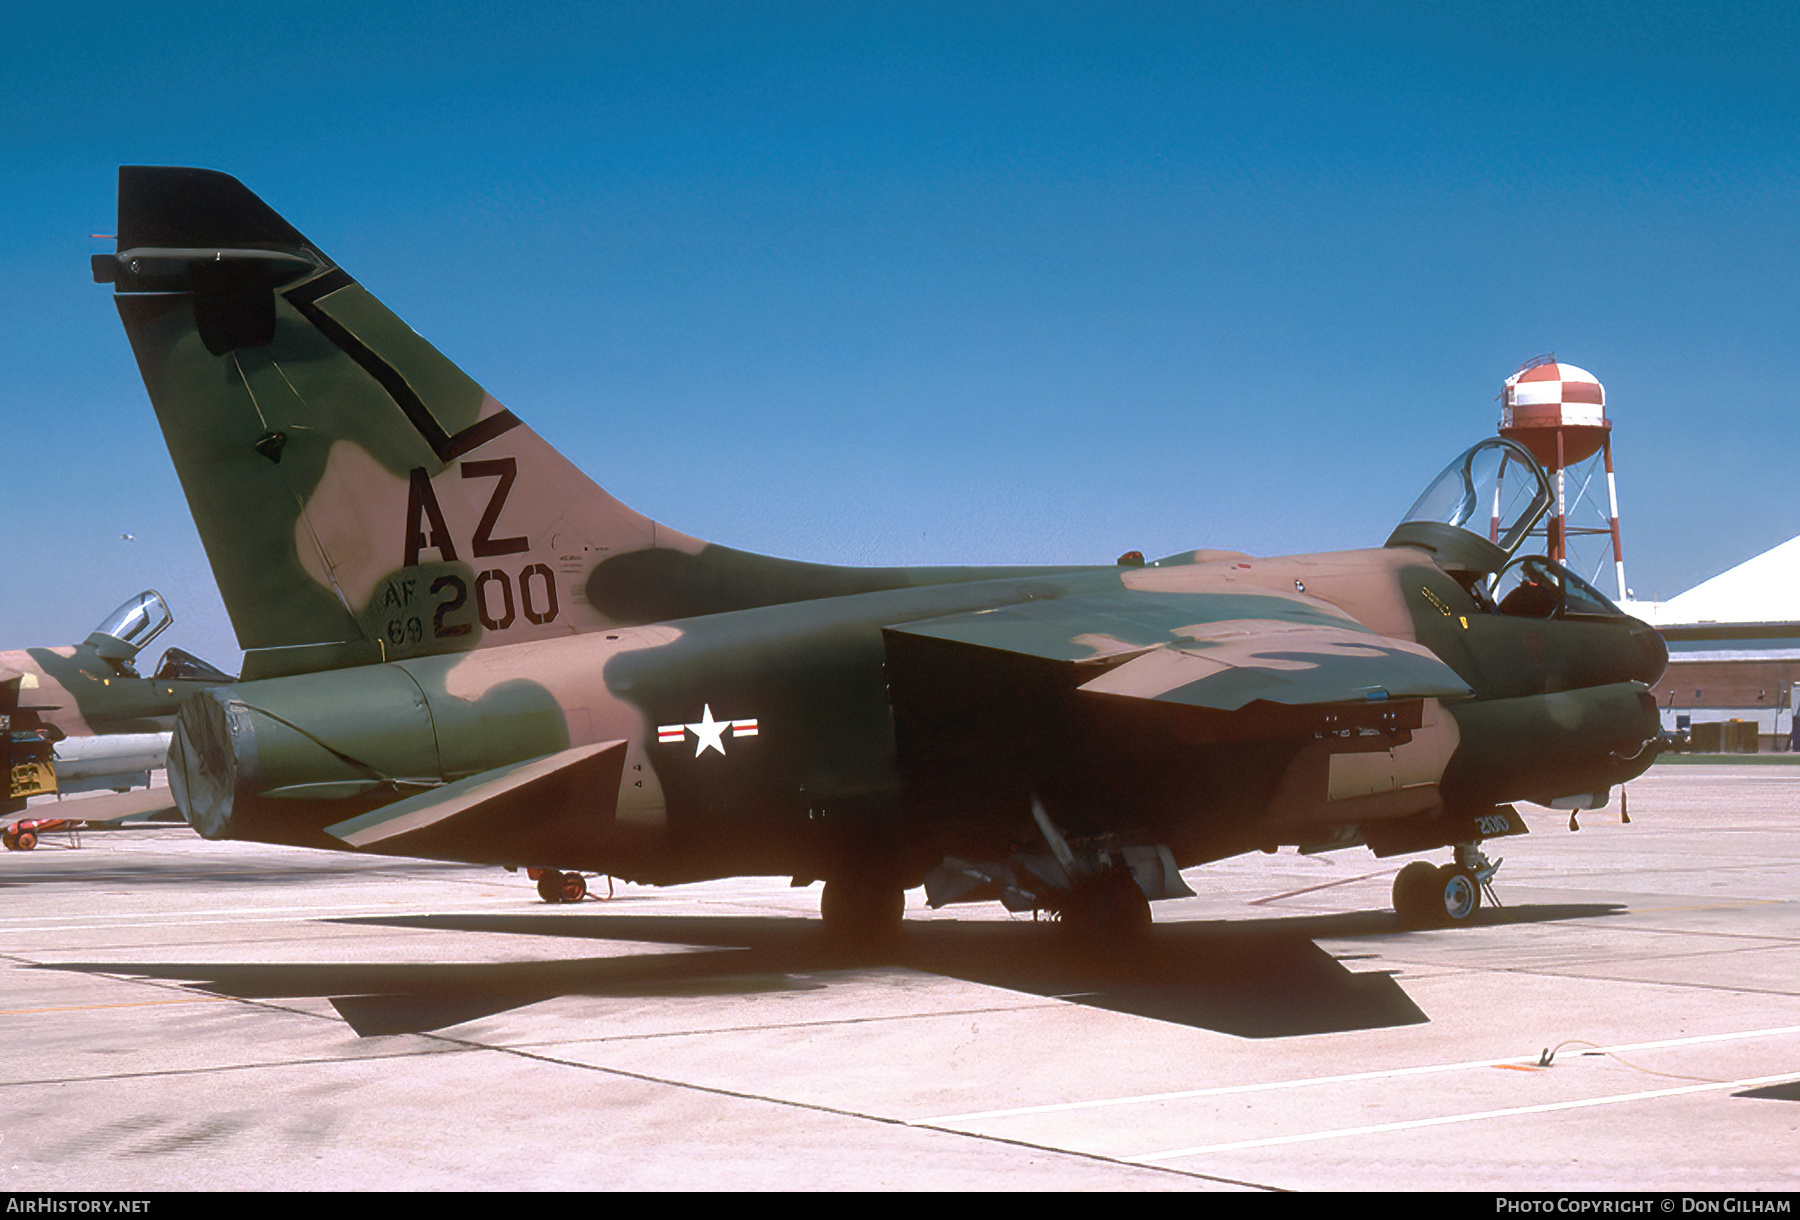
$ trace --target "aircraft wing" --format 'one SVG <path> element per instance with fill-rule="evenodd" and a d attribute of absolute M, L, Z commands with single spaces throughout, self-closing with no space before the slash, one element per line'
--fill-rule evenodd
<path fill-rule="evenodd" d="M 1079 688 L 1092 693 L 1233 712 L 1257 701 L 1296 706 L 1425 698 L 1458 699 L 1472 694 L 1469 687 L 1428 649 L 1411 642 L 1377 634 L 1336 608 L 1317 599 L 1266 592 L 1164 593 L 1122 589 L 1114 592 L 1032 601 L 889 627 L 889 635 L 958 643 L 994 653 L 1064 663 L 1099 671 Z"/>
<path fill-rule="evenodd" d="M 1129 661 L 1082 685 L 1081 690 L 1234 712 L 1257 700 L 1290 705 L 1303 705 L 1413 698 L 1460 699 L 1472 693 L 1464 682 L 1429 650 L 1412 643 L 1336 628 L 1305 628 L 1274 620 L 1225 623 L 1213 638 L 1174 644 Z"/>

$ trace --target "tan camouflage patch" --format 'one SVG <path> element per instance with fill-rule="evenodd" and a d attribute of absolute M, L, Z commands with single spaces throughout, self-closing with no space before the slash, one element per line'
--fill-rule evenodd
<path fill-rule="evenodd" d="M 0 653 L 0 670 L 11 670 L 17 674 L 21 696 L 20 704 L 35 708 L 38 719 L 66 736 L 75 737 L 92 735 L 96 731 L 82 714 L 76 693 L 42 671 L 26 651 Z M 73 657 L 77 650 L 70 645 L 44 650 L 61 657 Z M 31 692 L 30 698 L 24 698 L 25 692 Z"/>
<path fill-rule="evenodd" d="M 1381 751 L 1332 755 L 1328 776 L 1328 798 L 1335 801 L 1375 793 L 1438 783 L 1461 738 L 1455 719 L 1444 712 L 1438 699 L 1424 699 L 1422 726 L 1412 731 L 1410 740 Z"/>
<path fill-rule="evenodd" d="M 368 604 L 380 579 L 398 566 L 400 525 L 405 515 L 409 486 L 354 441 L 336 440 L 331 446 L 323 475 L 295 521 L 295 548 L 307 573 L 320 585 L 332 591 L 352 614 Z M 372 524 L 388 523 L 387 538 L 371 536 Z"/>
<path fill-rule="evenodd" d="M 1356 619 L 1376 633 L 1408 641 L 1416 641 L 1413 623 L 1402 593 L 1404 571 L 1430 563 L 1419 553 L 1387 548 L 1263 559 L 1245 557 L 1191 565 L 1136 569 L 1121 574 L 1125 588 L 1170 592 L 1210 592 L 1255 588 L 1302 599 Z"/>

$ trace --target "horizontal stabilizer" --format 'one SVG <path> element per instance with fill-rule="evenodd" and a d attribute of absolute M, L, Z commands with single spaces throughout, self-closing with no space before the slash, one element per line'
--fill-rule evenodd
<path fill-rule="evenodd" d="M 621 740 L 591 744 L 489 770 L 399 801 L 326 828 L 326 832 L 357 849 L 387 850 L 387 841 L 403 836 L 419 836 L 437 826 L 449 833 L 449 820 L 470 824 L 471 831 L 495 818 L 505 821 L 540 820 L 544 809 L 571 809 L 608 822 L 616 808 L 618 780 L 627 743 Z M 418 845 L 409 841 L 405 850 L 416 851 Z"/>

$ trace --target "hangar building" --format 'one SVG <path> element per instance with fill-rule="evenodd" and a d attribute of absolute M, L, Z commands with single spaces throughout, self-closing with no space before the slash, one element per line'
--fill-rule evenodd
<path fill-rule="evenodd" d="M 1624 609 L 1658 627 L 1668 641 L 1671 662 L 1657 689 L 1666 731 L 1689 729 L 1695 750 L 1787 749 L 1792 742 L 1800 681 L 1800 537 L 1796 537 L 1664 602 L 1626 602 Z"/>

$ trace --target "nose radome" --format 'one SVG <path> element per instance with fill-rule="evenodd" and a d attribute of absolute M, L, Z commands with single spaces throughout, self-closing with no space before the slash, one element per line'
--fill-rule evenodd
<path fill-rule="evenodd" d="M 1640 622 L 1632 631 L 1633 640 L 1643 652 L 1643 670 L 1632 674 L 1633 678 L 1652 686 L 1659 680 L 1666 668 L 1669 654 L 1666 642 L 1659 632 L 1649 625 Z"/>

